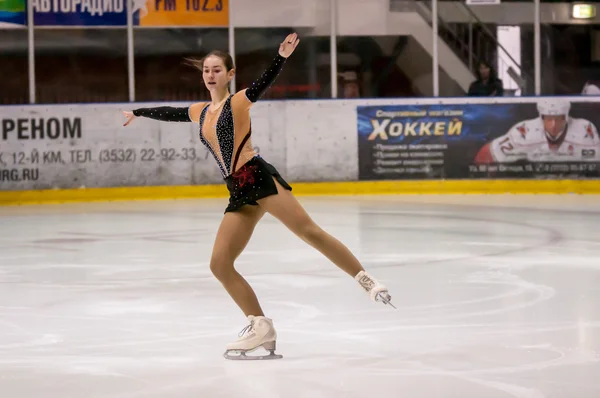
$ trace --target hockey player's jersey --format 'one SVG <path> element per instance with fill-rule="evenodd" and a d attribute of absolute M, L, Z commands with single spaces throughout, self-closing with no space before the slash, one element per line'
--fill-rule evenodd
<path fill-rule="evenodd" d="M 546 136 L 541 117 L 516 123 L 506 134 L 495 139 L 483 147 L 476 156 L 475 163 L 506 163 L 520 161 L 538 162 L 585 161 L 600 161 L 600 138 L 596 128 L 590 121 L 583 119 L 569 118 L 565 134 L 556 143 L 552 143 Z"/>

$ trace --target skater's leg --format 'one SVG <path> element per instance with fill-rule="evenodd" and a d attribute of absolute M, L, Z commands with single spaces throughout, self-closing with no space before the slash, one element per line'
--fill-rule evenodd
<path fill-rule="evenodd" d="M 262 316 L 264 315 L 254 291 L 248 283 L 234 268 L 234 262 L 247 245 L 257 224 L 266 211 L 260 206 L 245 206 L 237 212 L 229 212 L 225 214 L 217 233 L 210 264 L 210 269 L 245 315 Z"/>
<path fill-rule="evenodd" d="M 358 260 L 345 245 L 319 227 L 310 217 L 291 192 L 285 189 L 274 179 L 278 191 L 277 195 L 269 196 L 258 201 L 264 209 L 280 221 L 299 237 L 323 254 L 341 269 L 355 279 L 374 301 L 380 301 L 386 304 L 390 304 L 391 297 L 386 286 L 377 281 L 373 276 L 366 272 Z"/>
<path fill-rule="evenodd" d="M 289 229 L 299 237 L 320 252 L 341 269 L 354 278 L 359 272 L 364 270 L 359 261 L 345 245 L 325 231 L 314 222 L 307 213 L 291 192 L 285 189 L 275 180 L 279 194 L 266 197 L 258 201 L 260 205 L 269 213 L 279 220 Z"/>

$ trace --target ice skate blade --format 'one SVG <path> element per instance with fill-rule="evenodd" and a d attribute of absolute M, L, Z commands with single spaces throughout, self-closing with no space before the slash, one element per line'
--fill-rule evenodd
<path fill-rule="evenodd" d="M 397 310 L 397 309 L 391 302 L 385 301 L 384 300 L 384 304 L 389 305 L 395 309 Z"/>
<path fill-rule="evenodd" d="M 281 355 L 275 354 L 276 346 L 276 342 L 267 342 L 262 345 L 252 349 L 246 350 L 234 349 L 226 350 L 224 354 L 224 358 L 231 360 L 263 360 L 280 359 L 284 357 Z M 269 355 L 245 355 L 255 351 L 261 348 L 269 352 Z M 238 354 L 236 355 L 230 355 L 232 354 Z"/>
<path fill-rule="evenodd" d="M 246 355 L 246 351 L 232 350 L 228 350 L 223 354 L 225 359 L 232 360 L 265 360 L 282 359 L 283 357 L 282 355 L 276 354 L 272 351 L 267 355 Z M 238 355 L 230 355 L 233 353 L 238 353 Z"/>
<path fill-rule="evenodd" d="M 379 294 L 378 296 L 381 301 L 386 305 L 390 305 L 391 306 L 395 309 L 397 309 L 391 302 L 391 296 L 387 295 L 385 295 Z"/>

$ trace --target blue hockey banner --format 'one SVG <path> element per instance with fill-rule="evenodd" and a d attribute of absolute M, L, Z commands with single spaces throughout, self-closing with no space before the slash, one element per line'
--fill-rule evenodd
<path fill-rule="evenodd" d="M 125 10 L 125 0 L 33 0 L 34 12 L 34 21 L 35 25 L 48 26 L 126 26 L 127 22 L 127 18 Z"/>
<path fill-rule="evenodd" d="M 560 99 L 542 99 L 537 103 L 414 105 L 364 106 L 357 107 L 358 125 L 359 178 L 363 180 L 394 179 L 535 178 L 542 177 L 578 178 L 587 177 L 600 177 L 600 138 L 596 127 L 600 122 L 595 103 L 570 103 Z"/>

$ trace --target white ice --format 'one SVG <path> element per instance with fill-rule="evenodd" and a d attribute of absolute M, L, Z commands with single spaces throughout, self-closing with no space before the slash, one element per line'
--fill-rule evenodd
<path fill-rule="evenodd" d="M 226 200 L 204 200 L 50 205 L 0 208 L 0 398 L 167 398 L 269 397 L 536 398 L 596 398 L 600 396 L 600 197 L 590 196 L 385 196 L 369 197 L 299 198 L 315 220 L 352 250 L 372 274 L 388 285 L 397 309 L 372 302 L 354 281 L 267 214 L 236 265 L 256 290 L 267 315 L 273 318 L 279 335 L 278 350 L 284 359 L 265 362 L 226 361 L 222 356 L 225 347 L 246 324 L 246 319 L 209 271 L 210 250 Z"/>

